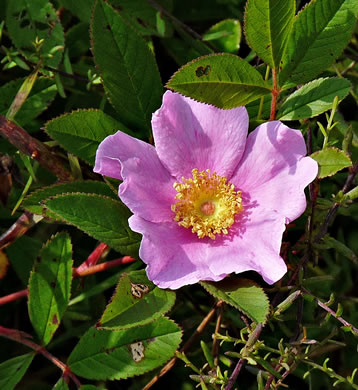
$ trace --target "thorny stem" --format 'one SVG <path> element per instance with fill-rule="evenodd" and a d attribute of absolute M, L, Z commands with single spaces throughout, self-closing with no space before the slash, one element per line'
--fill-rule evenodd
<path fill-rule="evenodd" d="M 272 101 L 271 106 L 270 121 L 271 121 L 275 120 L 277 103 L 278 97 L 280 93 L 277 83 L 277 71 L 274 67 L 274 69 L 272 69 L 273 82 L 272 95 Z"/>
<path fill-rule="evenodd" d="M 64 376 L 70 378 L 76 385 L 79 388 L 81 384 L 77 377 L 73 374 L 68 366 L 57 358 L 51 354 L 43 347 L 37 344 L 30 340 L 31 335 L 21 331 L 7 328 L 0 326 L 0 336 L 4 337 L 22 344 L 34 350 L 36 354 L 41 354 L 62 370 Z"/>
<path fill-rule="evenodd" d="M 78 270 L 81 266 L 73 269 L 73 277 L 76 278 L 88 276 L 93 274 L 107 270 L 116 267 L 120 265 L 127 264 L 137 260 L 129 256 L 124 256 L 124 257 L 114 260 L 92 266 L 85 269 L 83 267 L 79 272 Z M 0 298 L 0 306 L 24 297 L 28 296 L 28 290 L 26 289 Z"/>
<path fill-rule="evenodd" d="M 196 330 L 180 350 L 181 353 L 186 352 L 198 338 L 203 332 L 207 325 L 210 323 L 216 312 L 217 308 L 224 304 L 221 300 L 216 303 L 214 307 L 206 316 L 197 328 Z M 175 356 L 165 365 L 157 375 L 153 377 L 151 381 L 147 383 L 147 385 L 143 387 L 143 390 L 147 390 L 151 388 L 158 380 L 173 368 L 178 358 Z"/>

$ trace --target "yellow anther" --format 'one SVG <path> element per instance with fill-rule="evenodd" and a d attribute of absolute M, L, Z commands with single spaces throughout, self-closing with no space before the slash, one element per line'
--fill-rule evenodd
<path fill-rule="evenodd" d="M 176 199 L 176 203 L 170 207 L 175 214 L 174 220 L 181 226 L 187 228 L 191 228 L 192 232 L 197 234 L 199 238 L 209 237 L 214 240 L 217 234 L 228 234 L 228 230 L 233 224 L 235 220 L 235 215 L 239 213 L 243 210 L 242 204 L 241 191 L 235 191 L 234 185 L 228 182 L 226 177 L 219 176 L 214 172 L 212 175 L 209 169 L 199 172 L 198 169 L 192 169 L 192 178 L 182 178 L 182 183 L 175 182 L 173 187 L 177 190 Z"/>

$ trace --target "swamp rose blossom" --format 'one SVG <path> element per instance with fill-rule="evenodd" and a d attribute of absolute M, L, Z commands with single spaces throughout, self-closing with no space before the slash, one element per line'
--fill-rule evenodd
<path fill-rule="evenodd" d="M 105 139 L 98 148 L 94 171 L 124 181 L 119 187 L 119 196 L 133 213 L 129 220 L 130 229 L 143 235 L 140 250 L 140 257 L 147 265 L 147 277 L 160 287 L 174 289 L 203 280 L 218 281 L 233 272 L 238 273 L 250 270 L 258 271 L 267 283 L 274 283 L 286 273 L 285 261 L 279 255 L 282 236 L 286 224 L 294 220 L 304 212 L 306 205 L 304 189 L 317 175 L 317 163 L 306 155 L 305 142 L 300 131 L 291 129 L 278 121 L 264 123 L 247 136 L 249 119 L 246 109 L 242 107 L 226 110 L 194 101 L 179 94 L 168 91 L 164 94 L 162 107 L 153 114 L 152 125 L 155 147 L 119 131 Z"/>

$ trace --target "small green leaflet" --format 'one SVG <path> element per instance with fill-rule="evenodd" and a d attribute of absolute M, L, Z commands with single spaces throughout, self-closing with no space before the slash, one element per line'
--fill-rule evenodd
<path fill-rule="evenodd" d="M 141 238 L 139 234 L 132 232 L 128 225 L 128 219 L 131 214 L 127 208 L 119 201 L 108 197 L 94 194 L 73 193 L 60 195 L 50 199 L 45 202 L 46 207 L 57 216 L 98 240 L 104 242 L 114 249 L 126 255 L 138 256 L 138 249 Z"/>
<path fill-rule="evenodd" d="M 294 19 L 296 5 L 294 0 L 248 0 L 245 15 L 245 35 L 250 46 L 264 62 L 272 68 L 278 68 L 287 43 L 288 37 L 291 30 Z"/>
<path fill-rule="evenodd" d="M 32 193 L 23 200 L 22 207 L 25 209 L 33 213 L 54 219 L 60 219 L 45 207 L 45 200 L 53 196 L 71 193 L 90 193 L 108 196 L 118 200 L 118 196 L 111 190 L 109 186 L 102 182 L 89 180 L 87 181 L 79 181 L 62 184 L 57 184 L 47 187 L 45 187 Z"/>
<path fill-rule="evenodd" d="M 55 385 L 52 390 L 69 390 L 68 384 L 66 382 L 62 376 L 57 383 Z"/>
<path fill-rule="evenodd" d="M 97 0 L 94 7 L 91 28 L 92 47 L 96 64 L 101 73 L 105 90 L 111 102 L 123 121 L 131 130 L 145 133 L 149 132 L 152 113 L 161 105 L 162 86 L 159 72 L 154 57 L 147 44 L 122 18 L 108 3 L 102 0 Z"/>
<path fill-rule="evenodd" d="M 358 4 L 357 0 L 316 0 L 310 2 L 296 17 L 286 48 L 282 61 L 283 63 L 279 77 L 281 82 L 301 84 L 310 80 L 329 67 L 340 54 L 346 46 L 352 35 L 353 30 L 356 24 L 356 19 L 358 12 Z"/>
<path fill-rule="evenodd" d="M 351 83 L 347 80 L 343 78 L 333 77 L 335 78 L 323 78 L 315 80 L 301 87 L 287 98 L 281 106 L 277 115 L 277 118 L 281 120 L 297 120 L 314 117 L 332 108 L 333 102 L 336 95 L 340 101 L 346 97 L 351 87 Z"/>
<path fill-rule="evenodd" d="M 131 328 L 137 326 L 146 324 L 158 319 L 171 309 L 175 301 L 175 294 L 173 291 L 160 289 L 147 279 L 144 269 L 139 271 L 132 271 L 131 273 L 123 275 L 120 280 L 113 296 L 96 327 L 102 329 L 111 329 L 115 330 Z"/>
<path fill-rule="evenodd" d="M 35 355 L 33 352 L 28 354 L 22 355 L 8 360 L 0 364 L 0 390 L 10 390 L 14 389 L 16 385 L 21 379 L 26 372 L 32 361 Z"/>
<path fill-rule="evenodd" d="M 10 36 L 16 47 L 26 55 L 29 59 L 34 60 L 31 56 L 35 54 L 35 49 L 33 44 L 36 39 L 44 40 L 40 50 L 40 55 L 45 65 L 56 68 L 62 57 L 64 45 L 64 32 L 57 15 L 51 3 L 46 0 L 38 0 L 30 2 L 26 0 L 9 0 L 7 6 L 6 23 Z"/>
<path fill-rule="evenodd" d="M 312 158 L 318 162 L 319 168 L 318 178 L 322 179 L 326 177 L 332 176 L 339 171 L 345 168 L 352 166 L 352 162 L 349 156 L 343 151 L 337 148 L 333 147 L 327 147 L 323 149 L 310 155 Z"/>
<path fill-rule="evenodd" d="M 42 249 L 39 257 L 35 262 L 34 267 L 29 280 L 29 294 L 28 309 L 31 322 L 36 332 L 44 345 L 48 344 L 59 325 L 63 315 L 66 309 L 70 298 L 72 277 L 72 247 L 70 239 L 67 233 L 58 233 L 49 240 Z"/>
<path fill-rule="evenodd" d="M 51 120 L 45 124 L 45 131 L 66 150 L 92 165 L 94 165 L 96 152 L 101 141 L 106 137 L 113 134 L 117 131 L 120 130 L 126 133 L 132 133 L 124 125 L 99 110 L 90 109 L 88 110 L 80 110 L 67 114 L 61 116 Z"/>
<path fill-rule="evenodd" d="M 222 300 L 238 309 L 248 316 L 253 320 L 257 322 L 265 323 L 269 312 L 269 302 L 267 297 L 262 288 L 253 282 L 252 281 L 234 276 L 228 277 L 219 282 L 202 282 L 200 283 L 207 291 L 218 299 Z"/>
<path fill-rule="evenodd" d="M 225 52 L 235 54 L 240 47 L 241 35 L 242 35 L 240 21 L 237 19 L 225 19 L 214 25 L 207 31 L 203 37 L 203 41 L 207 41 L 221 52 Z"/>
<path fill-rule="evenodd" d="M 162 317 L 156 321 L 146 325 L 121 331 L 98 330 L 92 327 L 82 338 L 72 352 L 68 360 L 69 367 L 76 374 L 88 379 L 122 379 L 139 375 L 161 366 L 173 356 L 180 343 L 182 333 L 179 327 L 172 321 L 165 317 Z"/>
<path fill-rule="evenodd" d="M 169 81 L 166 86 L 170 89 L 192 98 L 201 102 L 212 104 L 220 108 L 228 109 L 247 104 L 270 92 L 270 87 L 262 78 L 259 72 L 247 62 L 237 56 L 230 54 L 214 54 L 198 58 L 185 65 L 176 72 Z"/>

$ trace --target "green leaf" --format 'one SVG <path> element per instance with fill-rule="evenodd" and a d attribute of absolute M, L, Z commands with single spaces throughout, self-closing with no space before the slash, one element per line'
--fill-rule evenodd
<path fill-rule="evenodd" d="M 92 46 L 96 64 L 100 70 L 104 86 L 110 100 L 125 124 L 133 130 L 149 130 L 152 113 L 161 105 L 162 87 L 159 72 L 154 57 L 147 44 L 130 26 L 126 24 L 118 13 L 108 4 L 102 0 L 96 0 L 91 27 Z"/>
<path fill-rule="evenodd" d="M 287 98 L 279 110 L 277 116 L 281 120 L 297 120 L 314 117 L 332 108 L 333 103 L 335 96 L 338 96 L 339 100 L 343 100 L 347 95 L 351 87 L 351 83 L 347 80 L 343 78 L 322 78 L 313 81 L 301 87 Z"/>
<path fill-rule="evenodd" d="M 42 77 L 37 79 L 28 97 L 16 115 L 16 122 L 23 126 L 27 124 L 45 110 L 55 97 L 57 92 L 57 88 L 53 80 Z M 24 80 L 25 79 L 18 79 L 10 82 L 0 87 L 0 113 L 5 116 L 9 108 L 9 104 L 13 101 Z"/>
<path fill-rule="evenodd" d="M 125 126 L 111 117 L 99 110 L 90 109 L 88 110 L 80 110 L 67 114 L 61 116 L 51 120 L 45 124 L 45 131 L 62 146 L 66 150 L 82 159 L 92 165 L 94 165 L 96 152 L 101 141 L 106 137 L 113 134 L 117 131 L 120 130 L 126 133 L 131 133 Z"/>
<path fill-rule="evenodd" d="M 121 203 L 108 197 L 92 194 L 87 194 L 77 193 L 75 194 L 63 194 L 47 200 L 45 203 L 49 210 L 68 223 L 73 225 L 98 240 L 107 243 L 109 246 L 123 254 L 128 254 L 137 255 L 138 248 L 141 237 L 140 235 L 131 231 L 128 225 L 128 219 L 132 213 Z"/>
<path fill-rule="evenodd" d="M 26 1 L 28 0 L 9 0 L 7 9 L 6 22 L 10 36 L 16 47 L 25 54 L 28 59 L 37 62 L 34 44 L 35 40 L 44 40 L 40 49 L 40 55 L 44 64 L 56 68 L 61 60 L 64 46 L 64 32 L 56 12 L 50 2 L 46 0 Z"/>
<path fill-rule="evenodd" d="M 182 94 L 193 98 L 201 102 L 212 104 L 220 108 L 228 109 L 249 103 L 270 92 L 270 88 L 262 78 L 259 72 L 248 63 L 237 56 L 229 54 L 214 54 L 199 58 L 185 65 L 176 72 L 168 82 L 167 87 Z"/>
<path fill-rule="evenodd" d="M 108 196 L 118 200 L 117 194 L 113 193 L 109 186 L 102 182 L 87 180 L 89 181 L 80 181 L 62 184 L 58 184 L 42 188 L 32 193 L 23 200 L 22 207 L 25 209 L 35 214 L 41 215 L 49 218 L 58 219 L 58 217 L 52 213 L 45 207 L 44 202 L 48 198 L 62 194 L 69 193 L 90 193 Z"/>
<path fill-rule="evenodd" d="M 52 390 L 69 390 L 68 384 L 66 382 L 62 376 L 57 383 L 55 385 Z"/>
<path fill-rule="evenodd" d="M 33 352 L 28 354 L 22 355 L 8 360 L 0 364 L 0 386 L 1 390 L 11 390 L 15 388 L 16 384 L 20 381 L 30 365 L 35 355 Z"/>
<path fill-rule="evenodd" d="M 69 367 L 76 374 L 89 379 L 122 379 L 139 375 L 159 367 L 167 361 L 173 356 L 181 341 L 181 330 L 175 323 L 165 317 L 161 317 L 160 319 L 147 325 L 118 332 L 118 331 L 99 330 L 92 328 L 82 337 L 77 345 L 72 352 L 68 360 Z"/>
<path fill-rule="evenodd" d="M 232 277 L 228 277 L 219 282 L 201 282 L 201 284 L 207 291 L 218 299 L 222 300 L 238 309 L 255 321 L 265 323 L 269 312 L 269 302 L 267 297 L 262 288 L 253 282 L 249 280 L 234 276 Z"/>
<path fill-rule="evenodd" d="M 310 80 L 329 67 L 341 53 L 346 46 L 352 35 L 353 30 L 356 23 L 356 18 L 358 11 L 358 2 L 355 0 L 317 0 L 311 2 L 297 15 L 293 26 L 291 32 L 283 59 L 282 71 L 280 74 L 280 81 L 292 82 L 297 84 L 301 84 Z"/>
<path fill-rule="evenodd" d="M 227 19 L 221 21 L 210 28 L 203 37 L 203 41 L 210 41 L 211 45 L 215 47 L 219 51 L 235 54 L 240 47 L 241 35 L 241 27 L 239 19 Z"/>
<path fill-rule="evenodd" d="M 40 253 L 39 257 L 36 261 L 29 282 L 29 293 L 28 308 L 31 322 L 36 332 L 44 345 L 48 344 L 59 325 L 68 304 L 71 292 L 72 272 L 72 247 L 70 238 L 67 233 L 58 233 L 49 241 L 45 244 Z"/>
<path fill-rule="evenodd" d="M 169 311 L 174 304 L 175 300 L 175 292 L 158 288 L 146 278 L 145 270 L 141 270 L 125 274 L 121 277 L 111 301 L 104 312 L 99 322 L 96 327 L 102 329 L 111 329 L 115 330 L 132 328 L 133 327 L 147 324 L 159 318 Z"/>
<path fill-rule="evenodd" d="M 287 43 L 288 37 L 291 30 L 294 19 L 295 11 L 295 0 L 248 0 L 245 15 L 245 33 L 248 43 L 261 59 L 272 68 L 278 68 Z"/>
<path fill-rule="evenodd" d="M 339 171 L 345 168 L 352 166 L 352 162 L 349 156 L 343 151 L 337 148 L 333 147 L 327 147 L 323 149 L 310 155 L 319 165 L 319 171 L 317 177 L 321 179 L 327 177 L 332 176 Z"/>

